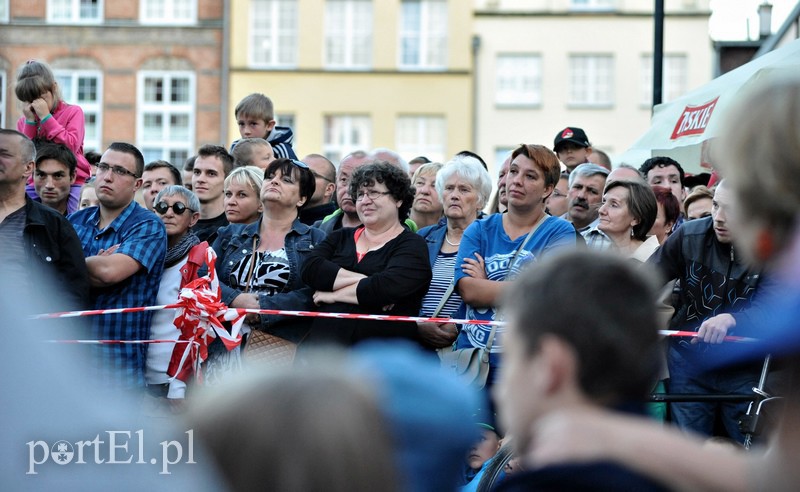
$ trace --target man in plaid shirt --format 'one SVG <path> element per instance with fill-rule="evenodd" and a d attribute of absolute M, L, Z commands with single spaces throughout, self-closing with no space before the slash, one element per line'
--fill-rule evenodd
<path fill-rule="evenodd" d="M 111 144 L 98 165 L 96 188 L 99 206 L 80 210 L 69 217 L 81 241 L 90 278 L 92 309 L 105 309 L 155 305 L 167 247 L 165 227 L 157 217 L 134 201 L 135 192 L 141 187 L 144 160 L 140 151 L 131 144 L 116 142 Z M 144 377 L 146 344 L 108 344 L 96 346 L 96 362 L 100 384 L 121 388 L 145 387 Z M 143 312 L 93 316 L 91 320 L 92 337 L 102 340 L 148 340 L 152 312 Z"/>

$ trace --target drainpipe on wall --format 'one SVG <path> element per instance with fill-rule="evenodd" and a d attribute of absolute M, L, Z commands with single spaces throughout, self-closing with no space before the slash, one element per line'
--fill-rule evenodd
<path fill-rule="evenodd" d="M 230 0 L 223 0 L 222 39 L 222 47 L 220 73 L 220 96 L 221 100 L 220 107 L 220 138 L 223 147 L 227 147 L 229 142 L 228 133 L 229 124 L 227 124 L 229 116 L 228 114 L 230 59 Z"/>
<path fill-rule="evenodd" d="M 478 59 L 481 43 L 481 39 L 479 35 L 473 35 L 471 44 L 472 52 L 472 73 L 473 77 L 472 98 L 473 111 L 472 124 L 471 149 L 474 153 L 478 151 L 478 119 L 479 110 L 478 105 L 479 101 L 478 80 L 478 76 L 479 72 L 478 67 Z"/>

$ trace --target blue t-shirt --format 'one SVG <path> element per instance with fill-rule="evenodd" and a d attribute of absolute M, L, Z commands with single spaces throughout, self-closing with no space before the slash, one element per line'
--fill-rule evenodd
<path fill-rule="evenodd" d="M 568 222 L 560 218 L 548 216 L 535 232 L 518 256 L 514 265 L 510 265 L 520 247 L 525 241 L 527 233 L 512 241 L 506 233 L 502 223 L 503 214 L 494 214 L 486 218 L 473 222 L 464 232 L 455 265 L 454 280 L 457 284 L 460 279 L 466 276 L 460 266 L 465 258 L 475 258 L 474 253 L 478 253 L 484 258 L 486 273 L 489 280 L 497 281 L 512 280 L 526 264 L 537 260 L 551 251 L 567 247 L 577 247 L 575 228 Z M 472 345 L 476 347 L 485 347 L 492 326 L 484 325 L 464 325 L 463 329 Z M 472 320 L 500 320 L 494 307 L 476 308 L 466 303 L 466 318 Z M 502 353 L 502 326 L 498 326 L 491 353 Z"/>
<path fill-rule="evenodd" d="M 164 225 L 158 216 L 132 201 L 109 225 L 102 230 L 98 228 L 100 218 L 99 207 L 94 207 L 80 210 L 68 216 L 82 244 L 85 257 L 94 256 L 102 249 L 107 249 L 119 243 L 116 253 L 125 254 L 135 260 L 143 267 L 136 273 L 116 285 L 91 289 L 91 300 L 93 309 L 105 309 L 150 306 L 155 304 L 163 270 L 167 246 L 167 239 Z M 102 384 L 117 387 L 129 387 L 144 386 L 145 354 L 146 348 L 145 344 L 95 345 L 97 373 Z M 148 340 L 152 311 L 136 313 L 125 313 L 91 316 L 92 335 L 96 339 L 119 340 Z"/>

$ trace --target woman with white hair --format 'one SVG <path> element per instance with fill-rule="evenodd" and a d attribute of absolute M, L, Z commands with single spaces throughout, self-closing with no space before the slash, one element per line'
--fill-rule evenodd
<path fill-rule="evenodd" d="M 423 228 L 418 233 L 426 239 L 433 276 L 429 289 L 423 300 L 420 316 L 452 317 L 461 304 L 461 298 L 452 286 L 456 258 L 463 233 L 470 224 L 483 215 L 482 211 L 492 191 L 492 178 L 476 159 L 458 157 L 445 164 L 436 175 L 435 186 L 444 210 L 444 216 L 437 224 Z M 446 347 L 454 342 L 459 332 L 455 324 L 418 323 L 418 333 L 426 344 L 436 348 Z"/>
<path fill-rule="evenodd" d="M 263 183 L 264 171 L 256 166 L 245 166 L 234 169 L 224 182 L 224 209 L 226 217 L 230 223 L 250 224 L 258 220 L 261 216 L 263 209 L 260 198 L 260 191 Z"/>

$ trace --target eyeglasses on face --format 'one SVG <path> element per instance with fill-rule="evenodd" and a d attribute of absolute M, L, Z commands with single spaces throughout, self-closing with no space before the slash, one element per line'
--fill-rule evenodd
<path fill-rule="evenodd" d="M 334 180 L 333 180 L 322 175 L 312 170 L 311 171 L 315 178 L 317 178 L 321 179 L 330 183 L 334 183 Z"/>
<path fill-rule="evenodd" d="M 366 190 L 362 190 L 357 193 L 356 198 L 357 202 L 363 201 L 366 196 L 372 201 L 376 200 L 382 196 L 392 194 L 388 191 Z"/>
<path fill-rule="evenodd" d="M 176 215 L 182 215 L 186 211 L 194 212 L 195 211 L 189 208 L 182 202 L 177 202 L 170 206 L 165 201 L 160 201 L 154 205 L 154 210 L 160 215 L 165 215 L 171 207 L 173 211 Z"/>
<path fill-rule="evenodd" d="M 103 174 L 111 170 L 115 175 L 122 176 L 130 176 L 137 179 L 140 177 L 138 175 L 128 170 L 121 166 L 116 165 L 112 166 L 103 162 L 97 163 L 97 174 Z"/>

